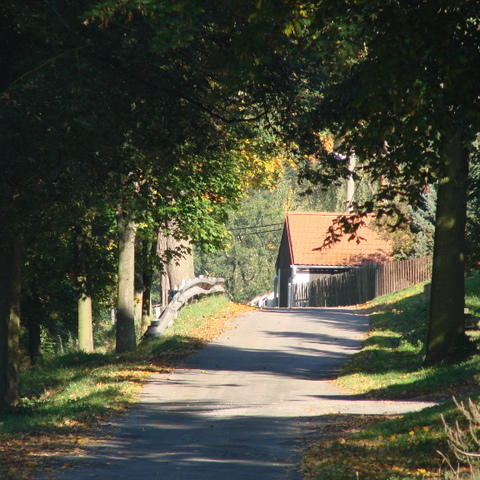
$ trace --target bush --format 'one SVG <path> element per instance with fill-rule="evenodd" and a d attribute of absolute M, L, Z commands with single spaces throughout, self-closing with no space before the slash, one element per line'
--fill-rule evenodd
<path fill-rule="evenodd" d="M 452 426 L 447 423 L 443 415 L 441 416 L 448 444 L 460 464 L 466 466 L 467 472 L 461 466 L 454 468 L 451 462 L 443 453 L 442 456 L 447 462 L 455 479 L 476 480 L 480 480 L 480 409 L 469 397 L 467 405 L 463 402 L 459 402 L 454 398 L 455 405 L 457 410 L 460 415 L 460 419 Z"/>

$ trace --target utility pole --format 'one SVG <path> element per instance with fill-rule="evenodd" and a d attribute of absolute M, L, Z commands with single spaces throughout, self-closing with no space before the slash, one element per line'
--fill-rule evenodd
<path fill-rule="evenodd" d="M 348 158 L 348 169 L 350 173 L 349 177 L 347 179 L 346 203 L 346 209 L 350 214 L 353 210 L 353 200 L 355 189 L 354 175 L 354 171 L 356 167 L 356 157 L 354 153 L 351 153 Z"/>

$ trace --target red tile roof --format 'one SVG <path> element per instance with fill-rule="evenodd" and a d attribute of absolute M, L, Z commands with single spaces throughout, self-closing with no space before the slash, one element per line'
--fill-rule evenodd
<path fill-rule="evenodd" d="M 328 229 L 336 218 L 344 214 L 340 213 L 312 212 L 292 212 L 287 214 L 285 225 L 291 256 L 292 264 L 299 265 L 343 266 L 360 265 L 367 263 L 383 263 L 393 260 L 391 243 L 381 238 L 379 234 L 366 225 L 359 228 L 358 235 L 365 239 L 358 243 L 354 240 L 348 241 L 349 234 L 343 235 L 340 241 L 336 243 L 318 250 L 324 243 Z"/>

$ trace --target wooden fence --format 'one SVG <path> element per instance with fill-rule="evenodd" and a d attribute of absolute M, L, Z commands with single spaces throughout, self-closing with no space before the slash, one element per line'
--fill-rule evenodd
<path fill-rule="evenodd" d="M 293 284 L 291 294 L 291 307 L 330 307 L 360 304 L 370 300 L 378 296 L 397 291 L 411 285 L 428 281 L 431 276 L 431 267 L 432 257 L 417 257 L 411 259 L 380 265 L 368 265 L 355 268 L 347 272 L 323 277 L 307 283 Z"/>
<path fill-rule="evenodd" d="M 431 279 L 432 265 L 432 256 L 426 256 L 422 257 L 415 257 L 405 260 L 383 264 L 378 266 L 376 284 L 375 296 L 379 296 L 397 291 L 409 286 L 428 281 Z"/>

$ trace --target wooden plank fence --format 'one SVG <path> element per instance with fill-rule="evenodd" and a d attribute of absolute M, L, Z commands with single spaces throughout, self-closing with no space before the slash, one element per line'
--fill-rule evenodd
<path fill-rule="evenodd" d="M 432 256 L 428 257 L 419 257 L 381 265 L 367 265 L 355 268 L 347 272 L 323 277 L 309 282 L 292 285 L 291 307 L 330 307 L 360 304 L 373 299 L 377 296 L 397 291 L 411 285 L 430 280 Z"/>
<path fill-rule="evenodd" d="M 431 280 L 432 262 L 432 256 L 426 256 L 422 257 L 415 257 L 405 260 L 378 265 L 375 296 L 379 296 L 397 291 L 409 286 L 425 282 Z"/>

